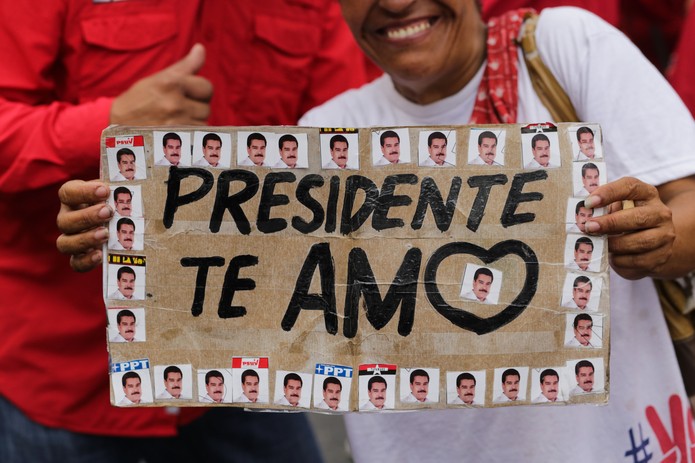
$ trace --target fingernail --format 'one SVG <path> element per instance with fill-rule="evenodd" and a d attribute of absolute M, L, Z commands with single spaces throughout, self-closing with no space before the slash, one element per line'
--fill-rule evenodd
<path fill-rule="evenodd" d="M 102 259 L 102 255 L 101 251 L 97 251 L 92 254 L 91 259 L 93 263 L 100 263 Z"/>
<path fill-rule="evenodd" d="M 600 202 L 600 198 L 596 196 L 588 196 L 584 201 L 585 206 L 588 208 L 593 208 L 597 206 Z"/>
<path fill-rule="evenodd" d="M 98 212 L 98 217 L 102 219 L 107 219 L 111 217 L 112 213 L 111 209 L 107 206 L 103 206 Z"/>
<path fill-rule="evenodd" d="M 105 228 L 100 228 L 95 231 L 95 232 L 94 236 L 96 240 L 101 241 L 106 241 L 108 238 L 108 230 Z"/>
<path fill-rule="evenodd" d="M 95 191 L 96 195 L 99 197 L 106 198 L 108 195 L 108 189 L 102 186 L 99 186 Z"/>
<path fill-rule="evenodd" d="M 600 227 L 598 223 L 593 221 L 587 221 L 585 224 L 585 229 L 587 233 L 594 233 L 599 231 Z"/>

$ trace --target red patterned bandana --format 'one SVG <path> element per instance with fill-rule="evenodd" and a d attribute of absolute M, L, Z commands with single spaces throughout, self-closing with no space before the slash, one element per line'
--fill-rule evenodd
<path fill-rule="evenodd" d="M 524 15 L 533 9 L 516 9 L 508 12 L 501 16 L 492 19 L 488 22 L 487 45 L 487 62 L 479 88 L 470 123 L 475 124 L 506 123 L 515 123 L 517 119 L 518 97 L 518 52 L 516 41 L 523 21 Z"/>

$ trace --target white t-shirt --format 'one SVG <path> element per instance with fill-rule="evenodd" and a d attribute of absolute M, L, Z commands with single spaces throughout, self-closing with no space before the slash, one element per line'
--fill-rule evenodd
<path fill-rule="evenodd" d="M 611 462 L 633 461 L 629 457 L 643 441 L 654 462 L 661 461 L 659 440 L 644 412 L 652 406 L 667 430 L 671 431 L 670 397 L 681 400 L 681 412 L 685 414 L 689 406 L 669 336 L 651 280 L 627 281 L 611 272 L 612 337 L 610 402 L 607 406 L 583 405 L 550 407 L 516 406 L 497 409 L 442 410 L 411 413 L 368 415 L 352 414 L 345 418 L 355 461 L 457 461 L 467 454 L 476 461 L 578 461 Z M 541 57 L 568 94 L 581 120 L 601 123 L 610 180 L 633 175 L 653 186 L 695 174 L 695 123 L 680 99 L 653 67 L 621 33 L 586 11 L 569 7 L 542 10 L 535 35 Z M 468 124 L 483 70 L 458 94 L 422 107 L 399 96 L 388 76 L 384 76 L 358 90 L 350 90 L 306 114 L 299 123 L 319 127 Z M 552 118 L 534 92 L 523 60 L 520 56 L 518 122 L 549 122 Z"/>

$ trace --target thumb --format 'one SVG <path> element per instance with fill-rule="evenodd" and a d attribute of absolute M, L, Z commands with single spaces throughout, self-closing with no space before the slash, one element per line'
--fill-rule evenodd
<path fill-rule="evenodd" d="M 203 45 L 198 43 L 193 46 L 185 57 L 165 69 L 165 71 L 174 72 L 188 75 L 192 75 L 197 73 L 203 65 L 205 61 L 206 55 L 205 49 Z"/>

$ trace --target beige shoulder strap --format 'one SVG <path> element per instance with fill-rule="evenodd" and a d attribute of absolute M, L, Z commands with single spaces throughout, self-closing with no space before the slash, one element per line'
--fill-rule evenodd
<path fill-rule="evenodd" d="M 580 121 L 568 96 L 550 71 L 543 62 L 538 52 L 535 37 L 535 33 L 538 17 L 537 13 L 527 13 L 518 40 L 518 44 L 523 51 L 530 78 L 535 91 L 544 105 L 550 112 L 555 122 L 576 122 Z"/>

